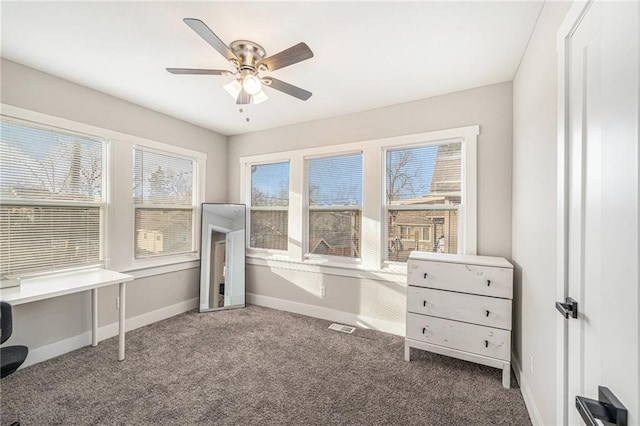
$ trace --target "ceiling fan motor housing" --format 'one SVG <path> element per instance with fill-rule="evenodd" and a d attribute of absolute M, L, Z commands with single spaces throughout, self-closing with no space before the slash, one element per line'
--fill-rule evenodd
<path fill-rule="evenodd" d="M 246 40 L 237 40 L 230 43 L 229 47 L 239 59 L 239 63 L 237 67 L 241 72 L 246 70 L 250 71 L 255 74 L 258 70 L 258 63 L 266 56 L 266 52 L 264 48 L 258 44 L 254 42 Z"/>

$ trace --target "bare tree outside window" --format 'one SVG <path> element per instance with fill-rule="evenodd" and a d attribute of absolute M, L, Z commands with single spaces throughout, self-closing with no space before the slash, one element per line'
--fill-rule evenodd
<path fill-rule="evenodd" d="M 461 200 L 461 143 L 444 143 L 425 146 L 387 151 L 386 164 L 387 241 L 387 260 L 405 262 L 412 250 L 453 253 L 458 252 L 458 210 Z"/>
<path fill-rule="evenodd" d="M 398 151 L 396 155 L 387 155 L 387 162 L 386 173 L 387 181 L 386 194 L 388 204 L 393 204 L 401 199 L 403 195 L 409 194 L 414 197 L 425 189 L 420 184 L 421 169 L 419 164 L 415 164 L 411 151 Z"/>
<path fill-rule="evenodd" d="M 3 120 L 0 139 L 0 194 L 2 201 L 0 208 L 0 274 L 13 274 L 27 271 L 46 270 L 101 262 L 101 224 L 103 193 L 102 182 L 103 162 L 102 153 L 104 141 L 92 138 L 42 127 L 17 120 Z"/>

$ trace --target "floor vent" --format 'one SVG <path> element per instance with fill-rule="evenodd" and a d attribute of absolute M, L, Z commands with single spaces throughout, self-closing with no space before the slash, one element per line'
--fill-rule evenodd
<path fill-rule="evenodd" d="M 340 324 L 332 323 L 328 328 L 332 330 L 341 332 L 351 334 L 355 331 L 356 328 L 354 327 Z"/>

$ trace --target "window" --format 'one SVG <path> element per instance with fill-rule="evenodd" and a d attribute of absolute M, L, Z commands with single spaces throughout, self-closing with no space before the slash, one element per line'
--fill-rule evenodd
<path fill-rule="evenodd" d="M 103 258 L 103 229 L 105 202 L 104 178 L 106 141 L 100 138 L 47 127 L 20 120 L 3 117 L 1 122 L 0 141 L 0 275 L 13 275 L 28 272 L 61 269 L 102 263 Z"/>
<path fill-rule="evenodd" d="M 193 159 L 178 156 L 173 154 L 136 147 L 134 153 L 133 189 L 135 234 L 134 233 L 135 259 L 194 252 L 194 193 L 195 163 Z"/>
<path fill-rule="evenodd" d="M 476 166 L 478 125 L 375 140 L 348 143 L 242 157 L 240 182 L 241 200 L 250 205 L 250 214 L 248 262 L 253 264 L 348 275 L 361 274 L 355 270 L 405 273 L 407 256 L 414 250 L 430 252 L 476 254 Z"/>
<path fill-rule="evenodd" d="M 309 203 L 308 218 L 308 253 L 353 258 L 361 258 L 362 187 L 363 183 L 362 154 L 349 155 L 307 159 L 308 179 L 307 198 Z"/>
<path fill-rule="evenodd" d="M 250 247 L 262 249 L 287 250 L 288 240 L 289 181 L 289 162 L 280 162 L 268 164 L 251 165 L 250 224 Z"/>
<path fill-rule="evenodd" d="M 387 150 L 385 167 L 386 189 L 387 260 L 406 262 L 411 251 L 417 250 L 431 252 L 454 253 L 462 252 L 461 247 L 459 220 L 462 197 L 462 142 L 445 142 L 416 147 Z"/>

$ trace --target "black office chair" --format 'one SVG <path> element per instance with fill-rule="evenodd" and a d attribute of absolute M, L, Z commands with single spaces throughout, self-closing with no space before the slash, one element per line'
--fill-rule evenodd
<path fill-rule="evenodd" d="M 0 348 L 0 361 L 1 367 L 0 374 L 0 378 L 3 378 L 15 372 L 25 360 L 28 354 L 28 348 L 25 346 L 17 345 Z M 0 324 L 1 332 L 0 343 L 5 343 L 12 334 L 12 309 L 10 304 L 6 302 L 0 302 Z"/>

